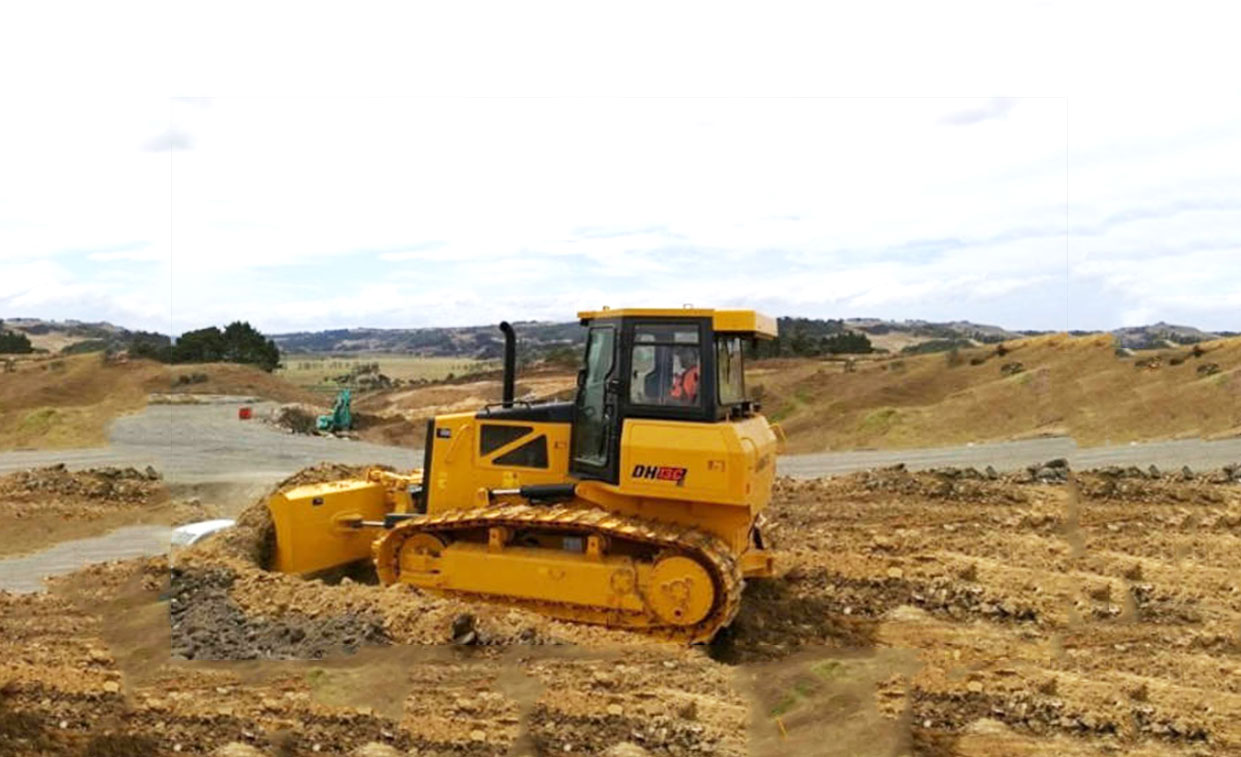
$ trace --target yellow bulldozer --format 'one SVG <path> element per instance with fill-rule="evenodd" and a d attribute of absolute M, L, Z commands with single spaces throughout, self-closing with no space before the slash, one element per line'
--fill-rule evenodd
<path fill-rule="evenodd" d="M 561 619 L 627 629 L 691 643 L 708 641 L 736 615 L 745 578 L 772 575 L 772 559 L 763 542 L 761 513 L 769 502 L 781 435 L 746 394 L 743 366 L 744 343 L 776 336 L 775 319 L 748 310 L 607 309 L 578 313 L 588 335 L 573 401 L 531 403 L 514 400 L 516 336 L 508 322 L 499 325 L 505 336 L 503 400 L 480 411 L 440 415 L 427 423 L 423 467 L 406 474 L 371 468 L 363 478 L 303 486 L 273 496 L 268 504 L 276 530 L 275 570 L 310 574 L 369 558 L 383 584 L 404 583 L 438 594 L 510 604 Z"/>

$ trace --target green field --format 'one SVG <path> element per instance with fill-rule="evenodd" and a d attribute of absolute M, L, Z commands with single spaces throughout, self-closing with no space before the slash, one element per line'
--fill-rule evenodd
<path fill-rule="evenodd" d="M 298 386 L 321 391 L 335 391 L 346 386 L 355 387 L 359 385 L 356 379 L 357 371 L 368 365 L 378 364 L 378 372 L 394 381 L 403 383 L 421 380 L 440 380 L 500 368 L 500 361 L 484 361 L 467 358 L 413 356 L 404 354 L 370 353 L 345 356 L 326 356 L 315 354 L 286 354 L 282 356 L 282 366 L 275 373 Z M 336 381 L 355 373 L 355 380 Z"/>

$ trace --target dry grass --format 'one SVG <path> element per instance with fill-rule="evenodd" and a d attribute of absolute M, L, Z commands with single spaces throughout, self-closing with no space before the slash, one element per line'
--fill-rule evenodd
<path fill-rule="evenodd" d="M 320 391 L 335 391 L 339 388 L 332 378 L 348 374 L 355 366 L 378 363 L 380 372 L 394 380 L 413 381 L 417 380 L 440 381 L 451 375 L 460 376 L 499 366 L 499 361 L 481 361 L 468 358 L 446 357 L 426 357 L 398 354 L 377 353 L 338 358 L 292 354 L 282 356 L 283 367 L 276 372 L 278 376 L 296 385 Z"/>
<path fill-rule="evenodd" d="M 106 426 L 113 418 L 144 408 L 148 393 L 167 386 L 167 367 L 150 361 L 135 361 L 105 365 L 98 354 L 69 357 L 23 360 L 17 363 L 17 372 L 0 374 L 0 449 L 27 448 L 51 449 L 101 445 L 106 443 Z"/>
<path fill-rule="evenodd" d="M 1115 359 L 1109 349 L 1083 350 L 1074 357 L 1076 364 L 1073 370 L 1063 370 L 1064 395 L 1069 404 L 1069 418 L 1073 434 L 1079 444 L 1093 445 L 1151 439 L 1201 436 L 1207 438 L 1241 435 L 1241 337 L 1199 344 L 1203 354 L 1196 358 L 1189 347 L 1144 351 L 1133 358 Z M 1138 360 L 1159 358 L 1158 368 L 1135 367 Z M 1219 372 L 1207 375 L 1199 371 L 1212 364 L 1218 366 Z"/>
<path fill-rule="evenodd" d="M 277 373 L 268 373 L 251 366 L 227 363 L 173 365 L 168 367 L 168 380 L 171 387 L 167 391 L 179 393 L 234 395 L 251 395 L 278 402 L 323 405 L 330 399 L 292 383 Z M 181 376 L 192 376 L 198 374 L 207 377 L 205 381 L 177 384 Z"/>
<path fill-rule="evenodd" d="M 752 391 L 761 386 L 764 412 L 788 431 L 791 452 L 869 448 L 910 448 L 1070 434 L 1082 445 L 1201 436 L 1206 438 L 1241 435 L 1241 339 L 1218 340 L 1198 347 L 1147 351 L 1131 357 L 1117 357 L 1108 335 L 1075 338 L 1065 335 L 1050 335 L 961 350 L 954 361 L 946 353 L 859 360 L 851 373 L 841 360 L 785 359 L 752 364 L 747 381 Z M 20 360 L 18 373 L 0 373 L 0 448 L 60 448 L 104 444 L 107 424 L 116 416 L 142 408 L 149 392 L 253 395 L 278 401 L 323 406 L 330 397 L 245 365 L 219 364 L 166 366 L 140 361 L 105 366 L 97 355 Z M 473 411 L 500 398 L 500 381 L 492 379 L 370 392 L 355 396 L 354 409 L 369 416 L 364 437 L 377 442 L 406 444 L 425 419 L 438 414 Z M 574 378 L 569 372 L 538 371 L 519 376 L 518 395 L 539 398 L 571 396 Z M 178 376 L 204 375 L 206 380 L 177 384 Z M 1003 365 L 1020 362 L 1021 372 L 1004 372 Z"/>
<path fill-rule="evenodd" d="M 201 364 L 168 366 L 143 359 L 106 364 L 99 353 L 65 357 L 46 357 L 18 360 L 16 372 L 0 373 L 0 449 L 58 449 L 106 445 L 108 424 L 115 418 L 144 408 L 152 392 L 252 395 L 283 402 L 320 403 L 320 397 L 255 368 L 232 364 Z M 197 383 L 177 384 L 178 377 L 200 374 L 207 378 Z"/>
<path fill-rule="evenodd" d="M 1109 335 L 1076 338 L 1065 335 L 1049 335 L 1004 343 L 1002 356 L 994 345 L 961 350 L 955 362 L 945 353 L 859 362 L 855 373 L 845 372 L 841 363 L 804 359 L 769 360 L 754 366 L 749 378 L 751 388 L 762 385 L 764 411 L 788 431 L 791 452 L 833 449 L 926 447 L 1069 433 L 1082 445 L 1184 437 L 1237 435 L 1241 429 L 1241 338 L 1201 344 L 1202 354 L 1195 358 L 1191 347 L 1154 351 L 1131 357 L 1117 357 Z M 1158 356 L 1158 368 L 1134 367 L 1139 361 Z M 1019 361 L 1022 371 L 1008 375 L 1000 367 Z M 1215 363 L 1219 371 L 1206 376 L 1199 368 Z"/>

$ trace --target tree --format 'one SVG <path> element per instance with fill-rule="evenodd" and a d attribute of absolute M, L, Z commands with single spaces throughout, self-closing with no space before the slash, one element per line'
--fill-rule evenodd
<path fill-rule="evenodd" d="M 273 341 L 265 337 L 247 322 L 233 322 L 226 327 L 223 333 L 223 361 L 252 364 L 270 372 L 279 366 L 279 350 Z M 379 369 L 376 363 L 375 370 Z"/>
<path fill-rule="evenodd" d="M 223 334 L 215 325 L 206 328 L 185 332 L 179 337 L 173 347 L 173 362 L 181 363 L 190 362 L 217 362 L 225 360 L 225 343 Z"/>
<path fill-rule="evenodd" d="M 27 354 L 33 352 L 33 348 L 26 334 L 19 332 L 10 331 L 3 329 L 3 323 L 0 321 L 0 354 Z"/>
<path fill-rule="evenodd" d="M 823 339 L 821 343 L 822 351 L 831 354 L 863 354 L 873 352 L 873 347 L 868 337 L 864 334 L 856 332 L 846 331 Z"/>
<path fill-rule="evenodd" d="M 247 322 L 232 322 L 222 332 L 218 327 L 212 326 L 183 333 L 172 346 L 166 345 L 154 339 L 135 340 L 130 347 L 130 354 L 136 357 L 145 357 L 170 363 L 229 362 L 255 365 L 268 373 L 279 366 L 279 350 L 273 340 L 265 337 Z"/>

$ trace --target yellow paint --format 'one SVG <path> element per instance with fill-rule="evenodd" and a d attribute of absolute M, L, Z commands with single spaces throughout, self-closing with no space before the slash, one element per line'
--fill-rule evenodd
<path fill-rule="evenodd" d="M 382 520 L 387 507 L 384 487 L 377 482 L 357 480 L 335 482 L 299 487 L 272 497 L 269 506 L 278 538 L 273 569 L 282 572 L 302 574 L 321 570 L 369 556 L 371 542 L 375 535 L 373 530 L 351 528 L 343 522 L 349 520 Z"/>
<path fill-rule="evenodd" d="M 490 551 L 485 544 L 456 542 L 445 549 L 438 563 L 439 573 L 413 576 L 409 583 L 427 588 L 568 603 L 636 612 L 644 608 L 637 589 L 650 572 L 650 567 L 621 556 L 609 556 L 600 561 L 585 561 L 581 553 L 539 548 L 510 547 L 498 553 Z M 638 575 L 637 584 L 630 578 L 618 578 L 615 574 Z M 630 589 L 618 592 L 617 587 Z"/>
<path fill-rule="evenodd" d="M 388 512 L 407 513 L 410 507 L 409 486 L 420 483 L 421 475 L 405 476 L 372 469 L 366 479 L 355 479 L 301 486 L 271 497 L 268 504 L 278 539 L 272 569 L 281 572 L 300 574 L 311 573 L 369 557 L 376 532 L 374 528 L 357 528 L 353 524 L 361 520 L 381 521 Z"/>
<path fill-rule="evenodd" d="M 777 322 L 775 318 L 750 310 L 725 310 L 690 308 L 632 308 L 612 309 L 606 308 L 598 311 L 582 311 L 577 314 L 580 320 L 590 320 L 627 317 L 648 318 L 712 318 L 712 327 L 715 332 L 748 334 L 763 339 L 774 339 L 777 335 Z"/>

